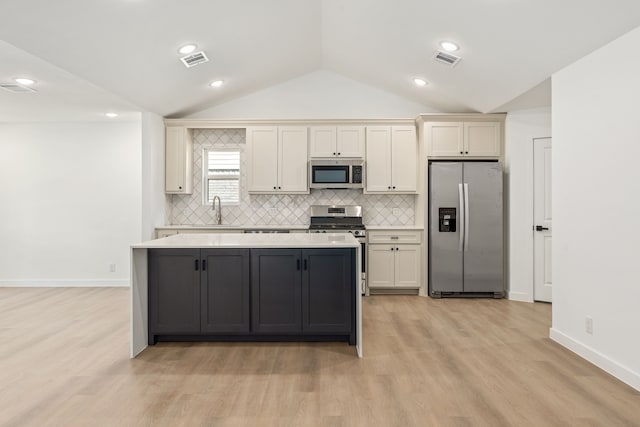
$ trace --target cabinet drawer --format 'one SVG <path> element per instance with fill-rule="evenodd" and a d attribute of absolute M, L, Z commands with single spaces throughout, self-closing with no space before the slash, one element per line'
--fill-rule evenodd
<path fill-rule="evenodd" d="M 397 231 L 389 230 L 387 231 L 382 230 L 378 231 L 368 231 L 368 244 L 378 244 L 376 243 L 384 244 L 394 243 L 413 244 L 420 244 L 422 239 L 422 231 L 416 230 L 417 231 L 405 230 Z"/>

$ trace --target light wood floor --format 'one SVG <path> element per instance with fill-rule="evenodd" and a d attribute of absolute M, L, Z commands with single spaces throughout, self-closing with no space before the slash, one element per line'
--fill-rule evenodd
<path fill-rule="evenodd" d="M 364 359 L 355 358 L 355 349 L 343 343 L 169 343 L 147 349 L 137 359 L 129 360 L 129 290 L 121 288 L 18 289 L 0 288 L 0 426 L 120 426 L 124 425 L 169 426 L 521 426 L 640 426 L 640 394 L 547 338 L 551 314 L 550 305 L 511 302 L 504 300 L 440 300 L 403 296 L 377 296 L 364 299 Z"/>

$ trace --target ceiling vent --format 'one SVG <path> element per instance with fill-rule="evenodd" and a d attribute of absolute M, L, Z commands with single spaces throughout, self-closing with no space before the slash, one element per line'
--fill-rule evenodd
<path fill-rule="evenodd" d="M 209 61 L 204 51 L 201 51 L 181 58 L 180 59 L 187 68 L 191 68 L 192 67 Z"/>
<path fill-rule="evenodd" d="M 17 93 L 28 93 L 37 92 L 34 89 L 17 84 L 13 83 L 0 83 L 0 88 L 1 88 L 10 92 Z"/>
<path fill-rule="evenodd" d="M 446 52 L 438 51 L 434 57 L 436 61 L 450 66 L 453 67 L 461 60 L 461 57 L 456 56 Z"/>

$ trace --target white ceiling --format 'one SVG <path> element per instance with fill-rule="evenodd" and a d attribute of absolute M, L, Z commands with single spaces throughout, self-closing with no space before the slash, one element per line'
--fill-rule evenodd
<path fill-rule="evenodd" d="M 628 31 L 640 25 L 640 3 L 636 0 L 276 0 L 207 0 L 64 0 L 2 0 L 0 19 L 0 43 L 0 83 L 25 74 L 38 80 L 38 94 L 19 95 L 0 92 L 0 121 L 17 120 L 25 114 L 53 117 L 53 106 L 63 116 L 66 108 L 99 115 L 105 109 L 152 111 L 163 116 L 180 116 L 196 112 L 320 69 L 326 69 L 434 108 L 449 112 L 496 111 L 510 105 L 527 105 L 526 98 L 511 102 L 532 88 L 538 105 L 551 74 Z M 435 62 L 432 57 L 440 40 L 453 40 L 461 46 L 462 61 L 453 69 Z M 207 52 L 210 62 L 187 70 L 179 61 L 178 47 L 192 41 Z M 431 85 L 417 89 L 410 80 L 417 75 L 428 80 Z M 223 79 L 227 83 L 220 89 L 208 88 L 209 81 Z"/>

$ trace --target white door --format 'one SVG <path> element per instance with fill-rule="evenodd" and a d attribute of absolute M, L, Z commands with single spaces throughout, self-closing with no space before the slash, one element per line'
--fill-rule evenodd
<path fill-rule="evenodd" d="M 166 127 L 165 174 L 165 191 L 169 193 L 183 193 L 185 189 L 185 172 L 186 130 L 181 127 Z"/>
<path fill-rule="evenodd" d="M 308 168 L 307 164 L 308 154 L 308 148 L 307 127 L 280 127 L 278 148 L 279 152 L 278 165 L 279 176 L 278 185 L 278 191 L 307 193 L 309 189 L 307 181 L 308 179 Z"/>
<path fill-rule="evenodd" d="M 399 245 L 395 247 L 395 286 L 405 288 L 419 288 L 420 264 L 420 245 Z"/>
<path fill-rule="evenodd" d="M 336 127 L 330 126 L 324 126 L 320 127 L 309 127 L 310 149 L 309 158 L 319 158 L 336 157 Z"/>
<path fill-rule="evenodd" d="M 366 192 L 391 192 L 391 128 L 387 126 L 372 126 L 366 128 Z"/>
<path fill-rule="evenodd" d="M 249 127 L 247 131 L 248 165 L 249 163 L 248 178 L 248 192 L 272 192 L 277 191 L 278 181 L 278 127 Z"/>
<path fill-rule="evenodd" d="M 484 156 L 495 157 L 500 155 L 500 143 L 501 139 L 500 134 L 500 122 L 469 122 L 464 124 L 464 154 L 470 156 Z"/>
<path fill-rule="evenodd" d="M 389 288 L 394 286 L 395 256 L 394 257 L 395 246 L 389 245 L 368 245 L 367 283 L 367 286 L 371 288 Z"/>
<path fill-rule="evenodd" d="M 463 135 L 463 122 L 429 122 L 425 124 L 425 129 L 427 144 L 427 155 L 430 157 L 444 156 L 448 157 L 455 156 L 460 156 L 464 154 Z"/>
<path fill-rule="evenodd" d="M 552 211 L 551 192 L 552 184 L 551 166 L 552 159 L 551 138 L 535 138 L 534 143 L 534 299 L 537 301 L 552 302 L 552 296 Z"/>
<path fill-rule="evenodd" d="M 392 176 L 391 183 L 393 191 L 406 192 L 413 192 L 417 191 L 417 142 L 415 126 L 394 126 L 392 129 L 392 143 L 391 168 Z"/>
<path fill-rule="evenodd" d="M 364 158 L 365 150 L 365 132 L 363 126 L 341 126 L 337 128 L 337 142 L 336 149 L 338 157 L 360 158 Z"/>

